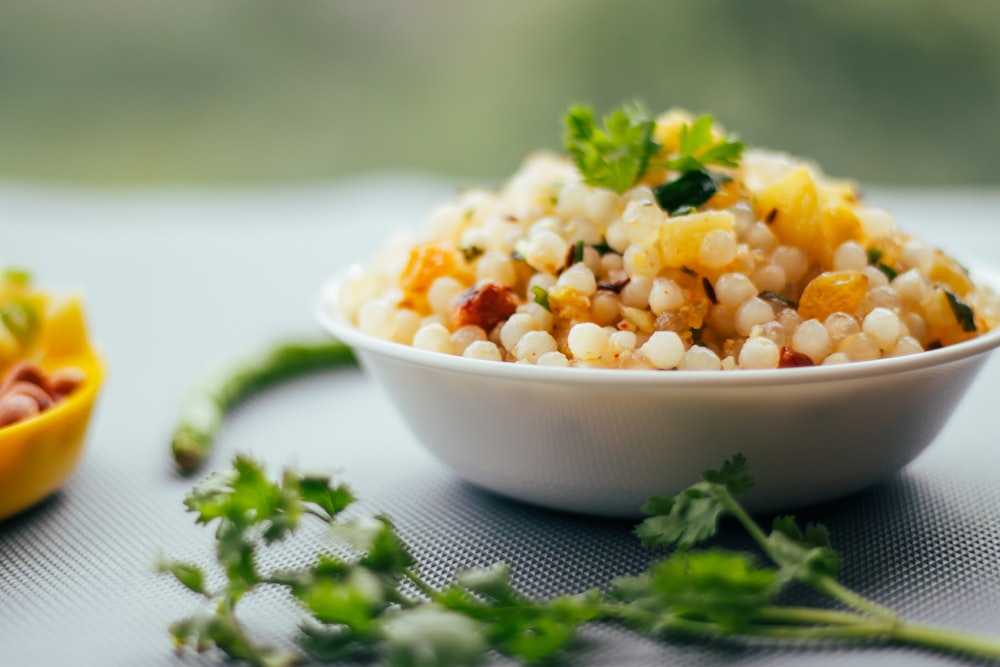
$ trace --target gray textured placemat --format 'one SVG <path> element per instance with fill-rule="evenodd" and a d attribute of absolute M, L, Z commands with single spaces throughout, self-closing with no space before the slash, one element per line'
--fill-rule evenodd
<path fill-rule="evenodd" d="M 642 549 L 631 534 L 632 522 L 592 518 L 547 511 L 504 499 L 464 484 L 423 453 L 391 414 L 380 414 L 381 394 L 357 371 L 346 371 L 286 385 L 239 411 L 225 432 L 212 463 L 222 465 L 239 447 L 270 463 L 273 471 L 285 463 L 342 465 L 340 477 L 358 491 L 362 510 L 391 514 L 432 584 L 445 585 L 458 567 L 505 561 L 513 567 L 516 583 L 526 594 L 543 597 L 605 584 L 612 575 L 639 572 L 655 554 Z M 145 471 L 91 458 L 61 493 L 37 508 L 0 526 L 0 665 L 115 664 L 176 665 L 166 631 L 168 623 L 199 608 L 199 599 L 168 578 L 152 575 L 152 563 L 160 550 L 173 557 L 211 563 L 211 530 L 195 526 L 179 502 L 190 483 L 172 476 L 165 456 L 152 455 Z M 826 523 L 845 561 L 843 582 L 915 619 L 992 633 L 1000 631 L 1000 490 L 995 483 L 996 469 L 970 449 L 948 452 L 942 446 L 889 482 L 836 503 L 801 510 L 803 516 Z M 847 664 L 963 664 L 955 658 L 894 648 L 771 646 L 765 643 L 710 644 L 696 641 L 669 643 L 640 639 L 614 626 L 598 626 L 583 633 L 588 647 L 578 655 L 580 664 L 686 665 Z M 288 636 L 295 609 L 279 595 L 271 594 L 247 601 L 247 619 L 263 639 L 280 642 Z M 731 526 L 720 538 L 725 546 L 743 548 L 751 545 Z M 305 555 L 290 549 L 279 562 L 289 565 Z M 186 657 L 184 664 L 213 664 L 213 659 Z M 816 602 L 804 593 L 801 602 Z"/>
<path fill-rule="evenodd" d="M 4 247 L 51 285 L 85 288 L 94 331 L 111 369 L 82 466 L 60 493 L 30 511 L 0 524 L 0 667 L 75 665 L 167 667 L 219 664 L 216 655 L 175 657 L 167 631 L 170 622 L 199 608 L 199 599 L 151 568 L 158 555 L 209 563 L 212 531 L 195 525 L 180 503 L 192 483 L 172 474 L 166 443 L 179 397 L 200 371 L 270 339 L 315 330 L 309 309 L 323 279 L 373 246 L 393 220 L 419 220 L 445 189 L 384 179 L 332 189 L 263 196 L 111 196 L 0 190 Z M 335 466 L 363 500 L 362 509 L 391 514 L 433 583 L 443 584 L 458 566 L 508 561 L 523 592 L 541 596 L 582 590 L 643 567 L 652 554 L 639 548 L 628 523 L 543 511 L 483 493 L 459 481 L 418 446 L 374 385 L 358 371 L 347 370 L 282 386 L 241 409 L 227 426 L 211 464 L 220 468 L 237 451 L 249 452 L 271 465 Z M 995 418 L 1000 366 L 992 360 L 935 444 L 900 476 L 854 497 L 799 512 L 805 518 L 825 522 L 844 560 L 843 581 L 911 618 L 1000 636 L 1000 459 Z M 932 665 L 973 664 L 953 657 L 898 648 L 737 644 L 640 640 L 612 625 L 587 629 L 583 665 Z M 960 211 L 970 226 L 959 229 L 950 248 L 988 258 L 1000 245 L 1000 231 L 981 221 L 1000 204 L 1000 196 L 900 197 L 896 200 L 932 232 L 942 213 Z M 292 606 L 278 594 L 248 599 L 247 620 L 260 635 L 280 642 L 290 630 Z M 721 538 L 728 547 L 745 545 L 738 533 L 728 529 Z M 369 203 L 389 191 L 391 203 L 374 208 Z"/>

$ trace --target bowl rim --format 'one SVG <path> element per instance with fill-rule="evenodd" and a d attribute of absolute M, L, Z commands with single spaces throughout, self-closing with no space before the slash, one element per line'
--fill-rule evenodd
<path fill-rule="evenodd" d="M 480 376 L 549 383 L 616 384 L 620 385 L 688 388 L 701 387 L 713 388 L 805 384 L 888 376 L 936 367 L 982 355 L 1000 346 L 1000 326 L 974 338 L 945 347 L 903 356 L 825 366 L 720 371 L 698 370 L 671 371 L 538 366 L 529 364 L 474 359 L 423 350 L 363 333 L 345 319 L 337 307 L 341 288 L 349 276 L 363 269 L 358 265 L 336 273 L 323 286 L 314 309 L 317 320 L 328 333 L 354 349 L 433 369 Z M 976 264 L 973 272 L 976 282 L 996 290 L 1000 287 L 1000 270 Z"/>

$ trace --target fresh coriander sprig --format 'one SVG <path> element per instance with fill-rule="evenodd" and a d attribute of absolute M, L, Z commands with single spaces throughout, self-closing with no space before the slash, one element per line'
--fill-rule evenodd
<path fill-rule="evenodd" d="M 678 154 L 666 161 L 664 166 L 672 171 L 685 172 L 703 170 L 712 165 L 731 167 L 737 166 L 745 148 L 744 144 L 732 136 L 726 136 L 716 139 L 713 132 L 713 116 L 705 114 L 700 116 L 691 123 L 682 126 L 678 138 Z"/>
<path fill-rule="evenodd" d="M 603 129 L 599 127 L 593 109 L 588 106 L 573 106 L 564 117 L 564 145 L 587 184 L 610 189 L 622 193 L 635 185 L 645 175 L 652 157 L 656 154 L 660 147 L 653 139 L 654 121 L 648 117 L 642 107 L 636 104 L 615 110 L 603 118 Z"/>
<path fill-rule="evenodd" d="M 906 621 L 891 610 L 840 584 L 836 578 L 841 559 L 830 545 L 828 530 L 820 524 L 809 524 L 803 532 L 791 516 L 776 517 L 769 534 L 748 513 L 735 497 L 751 489 L 753 482 L 746 459 L 738 454 L 718 471 L 706 471 L 703 480 L 672 498 L 654 498 L 643 509 L 653 515 L 638 526 L 636 532 L 646 546 L 677 548 L 669 558 L 654 563 L 645 574 L 616 580 L 615 596 L 628 605 L 623 617 L 652 632 L 679 630 L 705 635 L 737 635 L 795 639 L 856 639 L 879 640 L 972 655 L 1000 661 L 1000 640 Z M 774 566 L 761 568 L 745 555 L 715 550 L 689 553 L 690 546 L 715 536 L 720 518 L 729 515 L 738 521 Z M 775 604 L 776 595 L 798 581 L 853 610 L 847 611 L 782 606 Z"/>
<path fill-rule="evenodd" d="M 727 179 L 725 173 L 709 167 L 737 167 L 744 151 L 744 144 L 731 135 L 716 136 L 711 115 L 703 115 L 679 128 L 677 152 L 668 156 L 660 155 L 663 147 L 653 138 L 655 123 L 638 104 L 615 109 L 603 118 L 603 128 L 599 126 L 593 109 L 588 106 L 573 106 L 564 117 L 564 144 L 585 183 L 623 193 L 637 184 L 644 178 L 651 167 L 677 173 L 673 180 L 654 186 L 654 194 L 660 207 L 669 213 L 676 213 L 690 207 L 696 208 L 709 200 Z"/>
<path fill-rule="evenodd" d="M 216 525 L 216 558 L 226 580 L 219 590 L 208 590 L 204 572 L 194 564 L 164 560 L 157 568 L 213 603 L 211 610 L 180 620 L 170 628 L 176 646 L 202 651 L 215 647 L 231 658 L 260 667 L 286 667 L 301 656 L 253 642 L 235 616 L 238 603 L 250 591 L 263 586 L 283 586 L 298 601 L 308 618 L 300 627 L 299 646 L 310 657 L 323 661 L 374 657 L 393 665 L 420 666 L 478 665 L 490 647 L 525 661 L 539 660 L 558 651 L 571 640 L 578 625 L 596 616 L 600 597 L 596 592 L 539 602 L 521 596 L 512 588 L 506 567 L 462 572 L 453 586 L 439 592 L 421 578 L 411 556 L 387 516 L 342 519 L 341 513 L 355 500 L 350 490 L 326 477 L 286 471 L 280 482 L 269 482 L 261 466 L 246 457 L 237 457 L 231 471 L 215 474 L 194 488 L 184 501 L 189 511 L 197 514 L 196 523 Z M 306 517 L 327 524 L 336 552 L 318 554 L 311 565 L 295 570 L 262 571 L 258 563 L 258 551 L 293 535 Z"/>
<path fill-rule="evenodd" d="M 282 586 L 299 602 L 308 618 L 300 627 L 298 646 L 314 660 L 375 659 L 398 667 L 479 665 L 491 649 L 525 662 L 537 662 L 572 649 L 577 627 L 594 620 L 619 621 L 649 637 L 678 633 L 708 638 L 764 637 L 774 640 L 866 640 L 930 648 L 1000 661 L 1000 640 L 906 621 L 887 608 L 841 585 L 836 578 L 841 563 L 823 526 L 811 523 L 802 530 L 792 516 L 778 517 L 767 533 L 735 499 L 754 485 L 746 460 L 738 455 L 675 497 L 654 498 L 643 508 L 651 515 L 635 529 L 644 546 L 674 550 L 642 573 L 613 579 L 607 595 L 597 589 L 540 601 L 525 597 L 513 587 L 507 565 L 458 572 L 453 585 L 439 591 L 420 577 L 417 565 L 387 517 L 343 519 L 343 511 L 355 500 L 349 489 L 324 477 L 286 471 L 280 482 L 270 482 L 259 464 L 238 456 L 231 471 L 214 475 L 193 490 L 184 503 L 201 524 L 216 524 L 216 555 L 226 580 L 220 590 L 207 590 L 203 570 L 191 564 L 165 561 L 158 568 L 213 603 L 212 608 L 175 623 L 171 629 L 176 645 L 202 651 L 215 647 L 234 659 L 260 667 L 286 667 L 301 656 L 253 642 L 236 617 L 237 605 L 246 593 L 261 586 Z M 312 564 L 297 570 L 263 572 L 258 565 L 257 551 L 292 536 L 306 517 L 327 524 L 337 550 L 317 554 Z M 771 563 L 761 566 L 751 555 L 717 548 L 694 552 L 694 545 L 712 539 L 725 516 L 733 517 L 750 535 Z M 779 604 L 779 595 L 792 585 L 807 585 L 845 608 L 813 608 Z"/>
<path fill-rule="evenodd" d="M 702 115 L 692 122 L 681 127 L 678 138 L 678 150 L 676 155 L 668 159 L 662 164 L 663 168 L 680 173 L 673 180 L 660 184 L 653 188 L 654 195 L 660 207 L 669 213 L 675 213 L 690 207 L 697 208 L 713 197 L 729 177 L 709 166 L 737 167 L 746 146 L 734 137 L 726 136 L 716 139 L 713 129 L 713 118 L 709 115 Z"/>

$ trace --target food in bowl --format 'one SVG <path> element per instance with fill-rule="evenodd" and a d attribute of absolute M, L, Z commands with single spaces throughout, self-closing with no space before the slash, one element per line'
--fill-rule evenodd
<path fill-rule="evenodd" d="M 20 270 L 0 271 L 0 438 L 0 519 L 13 515 L 33 505 L 55 491 L 74 470 L 81 456 L 87 427 L 102 379 L 102 365 L 89 340 L 81 300 L 75 297 L 60 299 L 34 287 L 29 274 Z"/>
<path fill-rule="evenodd" d="M 468 191 L 433 214 L 430 234 L 420 242 L 395 242 L 369 267 L 355 267 L 325 287 L 317 315 L 328 332 L 354 349 L 363 367 L 377 380 L 420 442 L 466 481 L 506 496 L 556 509 L 615 516 L 635 516 L 648 496 L 676 494 L 717 463 L 741 452 L 752 465 L 757 485 L 746 499 L 751 511 L 776 511 L 837 498 L 884 479 L 904 467 L 932 443 L 1000 341 L 997 300 L 1000 272 L 978 267 L 975 282 L 956 260 L 899 230 L 888 213 L 864 205 L 852 184 L 829 179 L 809 163 L 777 153 L 747 150 L 704 118 L 673 111 L 647 122 L 634 111 L 613 112 L 600 130 L 589 111 L 576 109 L 566 119 L 571 158 L 536 155 L 499 191 Z"/>
<path fill-rule="evenodd" d="M 425 350 L 477 359 L 545 366 L 650 370 L 704 370 L 765 369 L 839 364 L 915 354 L 976 338 L 1000 325 L 1000 303 L 991 287 L 977 284 L 954 258 L 899 229 L 888 212 L 866 205 L 853 183 L 828 177 L 814 164 L 782 153 L 747 148 L 707 117 L 674 110 L 650 120 L 636 107 L 612 112 L 600 128 L 590 108 L 572 108 L 566 116 L 566 156 L 542 153 L 530 156 L 515 175 L 498 191 L 468 190 L 434 212 L 425 239 L 395 243 L 344 285 L 338 303 L 347 319 L 364 334 Z"/>

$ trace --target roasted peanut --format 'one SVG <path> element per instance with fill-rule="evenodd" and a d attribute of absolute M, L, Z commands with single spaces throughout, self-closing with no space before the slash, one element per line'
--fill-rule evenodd
<path fill-rule="evenodd" d="M 83 370 L 74 366 L 68 366 L 57 370 L 48 376 L 45 386 L 47 390 L 56 401 L 60 400 L 70 394 L 83 383 L 86 377 Z"/>
<path fill-rule="evenodd" d="M 42 386 L 24 381 L 19 381 L 12 384 L 1 396 L 7 396 L 17 394 L 22 394 L 30 397 L 35 400 L 40 411 L 46 410 L 55 402 L 53 398 Z"/>
<path fill-rule="evenodd" d="M 24 360 L 15 364 L 11 367 L 0 385 L 0 396 L 5 395 L 13 384 L 19 382 L 26 382 L 40 386 L 44 386 L 45 371 L 34 361 Z"/>
<path fill-rule="evenodd" d="M 40 411 L 38 403 L 30 396 L 19 393 L 12 393 L 0 398 L 0 427 L 6 426 L 38 414 Z"/>
<path fill-rule="evenodd" d="M 85 379 L 84 371 L 76 367 L 65 367 L 48 375 L 37 363 L 28 360 L 19 362 L 10 368 L 0 384 L 0 427 L 28 418 L 48 409 L 74 391 Z"/>

